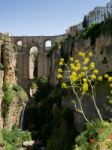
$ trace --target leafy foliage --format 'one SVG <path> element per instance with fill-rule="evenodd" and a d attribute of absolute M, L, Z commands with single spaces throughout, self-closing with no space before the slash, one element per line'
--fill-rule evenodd
<path fill-rule="evenodd" d="M 16 129 L 10 130 L 6 129 L 0 130 L 0 145 L 2 145 L 2 147 L 6 150 L 14 150 L 19 149 L 22 145 L 23 141 L 26 141 L 31 140 L 31 136 L 29 132 L 23 132 L 18 129 L 14 128 Z"/>
<path fill-rule="evenodd" d="M 27 95 L 23 88 L 22 87 L 18 85 L 14 85 L 13 87 L 13 91 L 15 91 L 18 96 L 21 100 L 23 100 L 27 99 Z"/>
<path fill-rule="evenodd" d="M 3 102 L 3 118 L 6 119 L 6 116 L 8 112 L 10 104 L 13 99 L 14 94 L 13 91 L 12 87 L 10 86 L 11 85 L 5 82 L 3 88 L 4 93 Z"/>
<path fill-rule="evenodd" d="M 82 39 L 80 38 L 85 39 L 90 38 L 91 40 L 91 45 L 93 46 L 95 44 L 96 38 L 100 36 L 102 34 L 111 34 L 112 36 L 112 17 L 111 17 L 107 19 L 103 22 L 97 24 L 93 24 L 91 25 L 86 29 L 76 34 L 76 39 Z"/>
<path fill-rule="evenodd" d="M 104 122 L 102 125 L 101 122 L 102 121 L 96 120 L 94 121 L 93 121 L 88 124 L 87 123 L 87 127 L 86 131 L 82 132 L 75 140 L 76 143 L 73 149 L 74 150 L 99 150 L 106 149 L 111 150 L 112 148 L 112 140 L 111 142 L 112 134 L 112 123 Z"/>
<path fill-rule="evenodd" d="M 85 15 L 83 21 L 82 25 L 83 23 L 83 28 L 87 28 L 88 26 L 88 21 L 86 15 Z"/>

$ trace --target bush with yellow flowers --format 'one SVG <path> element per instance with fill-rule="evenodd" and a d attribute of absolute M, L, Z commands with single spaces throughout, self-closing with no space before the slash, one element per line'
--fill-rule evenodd
<path fill-rule="evenodd" d="M 61 58 L 59 62 L 59 65 L 57 78 L 62 81 L 66 81 L 61 83 L 61 88 L 65 88 L 66 89 L 71 88 L 75 97 L 76 100 L 73 101 L 74 106 L 76 111 L 81 113 L 86 121 L 89 122 L 89 121 L 85 113 L 82 105 L 82 101 L 85 95 L 89 95 L 90 96 L 93 103 L 98 114 L 99 118 L 103 124 L 103 119 L 100 111 L 96 103 L 95 94 L 95 84 L 97 81 L 101 82 L 105 78 L 110 83 L 110 87 L 112 87 L 112 77 L 107 74 L 103 75 L 105 76 L 100 75 L 99 70 L 96 68 L 95 63 L 94 61 L 91 61 L 93 56 L 93 53 L 91 52 L 86 53 L 82 52 L 79 52 L 77 58 L 79 59 L 76 59 L 72 57 L 70 57 L 67 63 L 65 63 L 64 58 Z"/>

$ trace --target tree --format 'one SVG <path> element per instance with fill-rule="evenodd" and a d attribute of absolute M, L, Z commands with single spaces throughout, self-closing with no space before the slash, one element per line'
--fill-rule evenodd
<path fill-rule="evenodd" d="M 85 15 L 83 20 L 83 24 L 82 22 L 83 25 L 83 28 L 87 28 L 88 26 L 87 16 Z"/>
<path fill-rule="evenodd" d="M 83 101 L 85 96 L 89 96 L 88 97 L 94 105 L 95 108 L 101 122 L 103 123 L 103 118 L 99 108 L 97 105 L 96 100 L 96 84 L 99 82 L 103 81 L 103 78 L 107 79 L 107 80 L 109 83 L 109 87 L 112 87 L 112 76 L 110 76 L 107 74 L 106 73 L 103 77 L 99 74 L 99 70 L 95 67 L 95 62 L 93 62 L 91 57 L 93 57 L 93 56 L 92 52 L 85 53 L 83 52 L 79 52 L 78 55 L 78 59 L 71 57 L 67 63 L 66 64 L 63 58 L 60 59 L 59 64 L 57 79 L 62 79 L 62 82 L 61 87 L 67 89 L 72 89 L 72 92 L 74 96 L 74 100 L 72 102 L 74 106 L 76 112 L 80 113 L 84 118 L 87 121 L 85 122 L 90 122 L 88 115 L 85 112 L 83 108 Z M 112 99 L 112 97 L 108 97 L 111 99 Z"/>

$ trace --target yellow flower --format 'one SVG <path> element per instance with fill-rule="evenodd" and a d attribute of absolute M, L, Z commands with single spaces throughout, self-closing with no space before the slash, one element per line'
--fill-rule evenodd
<path fill-rule="evenodd" d="M 83 112 L 79 109 L 76 109 L 76 112 L 81 113 Z"/>
<path fill-rule="evenodd" d="M 83 52 L 79 52 L 78 55 L 82 57 L 85 57 L 85 53 Z"/>
<path fill-rule="evenodd" d="M 84 93 L 88 91 L 88 83 L 84 82 L 82 86 L 82 90 Z"/>
<path fill-rule="evenodd" d="M 85 76 L 85 72 L 82 72 L 80 73 L 83 78 Z"/>
<path fill-rule="evenodd" d="M 79 62 L 75 65 L 80 69 L 81 64 Z"/>
<path fill-rule="evenodd" d="M 59 64 L 59 66 L 62 66 L 64 62 L 60 61 Z"/>
<path fill-rule="evenodd" d="M 83 82 L 87 82 L 87 79 L 85 78 L 83 78 Z"/>
<path fill-rule="evenodd" d="M 73 67 L 74 69 L 74 64 L 72 63 L 70 63 L 71 70 Z"/>
<path fill-rule="evenodd" d="M 93 72 L 96 74 L 100 73 L 99 72 L 96 68 Z"/>
<path fill-rule="evenodd" d="M 74 70 L 71 75 L 76 76 L 77 76 L 77 74 Z"/>
<path fill-rule="evenodd" d="M 75 64 L 71 63 L 70 66 L 72 70 L 77 71 L 79 70 L 79 67 L 74 65 Z"/>
<path fill-rule="evenodd" d="M 64 58 L 62 58 L 61 57 L 60 62 L 64 62 Z"/>
<path fill-rule="evenodd" d="M 64 81 L 61 85 L 61 88 L 65 88 L 65 89 L 69 87 L 67 85 Z"/>
<path fill-rule="evenodd" d="M 112 82 L 112 77 L 108 77 L 108 82 Z"/>
<path fill-rule="evenodd" d="M 78 79 L 81 79 L 82 77 L 82 75 L 80 74 L 78 74 Z"/>
<path fill-rule="evenodd" d="M 71 57 L 68 59 L 72 62 L 73 61 L 73 57 Z"/>
<path fill-rule="evenodd" d="M 74 81 L 73 82 L 78 80 L 78 77 L 76 76 L 71 75 L 70 77 L 70 81 Z"/>
<path fill-rule="evenodd" d="M 79 63 L 79 60 L 75 60 L 75 63 Z"/>
<path fill-rule="evenodd" d="M 93 69 L 94 69 L 95 65 L 95 63 L 93 62 L 90 63 L 90 68 Z"/>
<path fill-rule="evenodd" d="M 62 73 L 63 72 L 61 68 L 58 68 L 58 73 Z"/>
<path fill-rule="evenodd" d="M 57 76 L 58 79 L 61 79 L 62 77 L 61 73 L 60 75 L 59 73 Z"/>
<path fill-rule="evenodd" d="M 100 81 L 104 80 L 103 79 L 102 76 L 98 76 L 97 80 L 98 79 Z"/>
<path fill-rule="evenodd" d="M 112 88 L 112 83 L 110 83 L 109 87 Z"/>
<path fill-rule="evenodd" d="M 94 75 L 92 75 L 90 76 L 91 80 L 97 79 L 96 78 L 96 76 Z"/>
<path fill-rule="evenodd" d="M 103 127 L 109 127 L 110 126 L 109 122 L 105 121 L 104 123 L 103 121 Z"/>
<path fill-rule="evenodd" d="M 85 71 L 89 70 L 88 69 L 88 67 L 84 66 L 82 69 Z"/>
<path fill-rule="evenodd" d="M 106 74 L 105 73 L 104 78 L 108 78 L 109 76 L 110 75 Z"/>
<path fill-rule="evenodd" d="M 90 52 L 88 54 L 89 57 L 93 56 L 93 54 L 94 53 Z"/>
<path fill-rule="evenodd" d="M 85 58 L 84 63 L 85 64 L 87 64 L 89 62 L 89 58 Z"/>

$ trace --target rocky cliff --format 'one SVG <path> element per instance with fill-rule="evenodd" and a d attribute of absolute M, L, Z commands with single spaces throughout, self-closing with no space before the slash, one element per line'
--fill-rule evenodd
<path fill-rule="evenodd" d="M 104 34 L 106 35 L 101 34 L 100 36 L 96 38 L 94 45 L 91 45 L 91 41 L 90 38 L 86 39 L 80 38 L 81 39 L 76 39 L 76 38 L 68 36 L 68 38 L 60 44 L 60 49 L 53 48 L 52 51 L 52 55 L 50 56 L 51 60 L 51 71 L 49 72 L 50 74 L 50 82 L 54 84 L 58 83 L 57 82 L 56 78 L 58 65 L 59 59 L 60 57 L 64 57 L 66 60 L 66 57 L 70 56 L 74 56 L 73 57 L 77 55 L 77 52 L 82 51 L 92 51 L 94 55 L 94 59 L 96 63 L 98 69 L 100 70 L 101 74 L 103 74 L 107 72 L 110 72 L 112 67 L 112 36 L 109 34 Z"/>
<path fill-rule="evenodd" d="M 2 127 L 8 128 L 12 128 L 13 124 L 14 125 L 18 126 L 19 125 L 19 121 L 22 108 L 23 104 L 23 102 L 28 100 L 28 98 L 24 91 L 17 85 L 16 80 L 15 72 L 16 62 L 16 53 L 14 49 L 14 46 L 11 41 L 10 37 L 6 35 L 0 34 L 0 128 L 4 128 Z"/>

